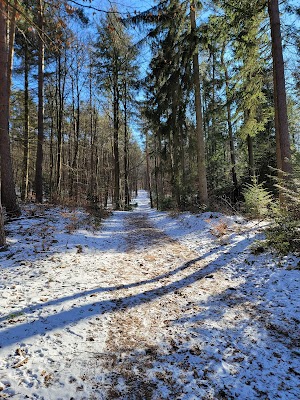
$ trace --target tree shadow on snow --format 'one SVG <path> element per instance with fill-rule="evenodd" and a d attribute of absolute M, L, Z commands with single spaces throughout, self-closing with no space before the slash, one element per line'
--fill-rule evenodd
<path fill-rule="evenodd" d="M 75 306 L 69 310 L 63 310 L 49 316 L 39 318 L 35 320 L 4 328 L 0 334 L 0 346 L 4 347 L 23 340 L 35 335 L 44 334 L 52 330 L 101 314 L 111 313 L 121 310 L 133 308 L 143 304 L 148 303 L 156 299 L 193 284 L 218 270 L 234 259 L 238 254 L 236 251 L 242 252 L 249 244 L 249 239 L 244 239 L 235 246 L 231 248 L 230 254 L 224 255 L 224 251 L 215 259 L 202 268 L 191 273 L 183 278 L 177 280 L 166 284 L 162 283 L 160 287 L 148 290 L 142 291 L 136 294 L 88 303 L 83 305 Z M 151 283 L 160 282 L 177 274 L 189 268 L 193 268 L 197 262 L 203 261 L 214 253 L 218 253 L 220 249 L 214 249 L 213 251 L 189 261 L 174 270 L 147 280 L 125 285 L 119 285 L 112 287 L 96 288 L 78 293 L 58 299 L 52 300 L 18 310 L 14 310 L 14 314 L 33 314 L 37 310 L 41 310 L 49 306 L 53 306 L 61 304 L 67 301 L 74 300 L 105 292 L 112 292 L 146 285 Z M 8 315 L 1 318 L 2 322 L 10 316 Z"/>

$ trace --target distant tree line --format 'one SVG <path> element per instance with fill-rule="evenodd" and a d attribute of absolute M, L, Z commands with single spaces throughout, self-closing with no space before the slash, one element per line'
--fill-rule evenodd
<path fill-rule="evenodd" d="M 123 15 L 115 8 L 102 12 L 83 0 L 80 7 L 73 1 L 17 0 L 0 0 L 0 125 L 1 203 L 8 217 L 20 216 L 19 200 L 26 201 L 83 204 L 90 202 L 106 208 L 110 202 L 115 209 L 130 209 L 131 194 L 143 185 L 149 189 L 152 205 L 158 208 L 205 208 L 211 206 L 215 198 L 225 195 L 234 202 L 240 199 L 242 186 L 256 179 L 271 185 L 269 166 L 278 169 L 281 179 L 286 179 L 299 159 L 299 105 L 296 100 L 299 95 L 299 64 L 295 64 L 289 79 L 289 91 L 286 90 L 278 0 L 209 1 L 202 4 L 193 0 L 163 0 L 145 12 Z M 151 56 L 146 76 L 142 77 L 139 68 L 139 46 L 130 34 L 132 25 L 140 25 L 144 35 L 144 46 L 150 46 Z M 285 28 L 295 54 L 299 55 L 299 30 L 296 25 Z M 139 120 L 144 139 L 144 148 L 135 141 L 131 127 L 134 119 Z M 299 9 L 284 2 L 281 6 L 286 15 L 299 16 Z M 93 8 L 98 14 L 98 24 L 92 26 L 85 10 Z M 0 244 L 4 244 L 3 211 L 0 207 Z"/>
<path fill-rule="evenodd" d="M 148 74 L 145 80 L 146 96 L 142 111 L 145 122 L 144 129 L 147 134 L 147 152 L 150 156 L 149 163 L 148 180 L 158 207 L 194 208 L 196 202 L 200 208 L 212 205 L 214 198 L 226 195 L 230 201 L 235 202 L 240 199 L 244 184 L 255 180 L 272 185 L 270 165 L 285 179 L 291 174 L 299 152 L 299 111 L 297 78 L 293 81 L 289 75 L 289 93 L 286 92 L 286 78 L 284 74 L 283 47 L 278 1 L 214 1 L 201 4 L 192 0 L 169 0 L 160 3 L 149 11 L 128 18 L 126 22 L 140 25 L 145 29 L 152 52 Z M 299 27 L 294 25 L 284 28 L 285 38 L 299 56 Z M 292 19 L 299 17 L 299 9 L 291 7 L 287 2 L 282 2 L 282 11 Z M 295 62 L 293 74 L 298 74 Z"/>

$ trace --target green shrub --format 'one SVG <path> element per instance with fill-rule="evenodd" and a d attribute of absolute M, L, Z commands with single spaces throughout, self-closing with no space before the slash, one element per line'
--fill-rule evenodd
<path fill-rule="evenodd" d="M 285 217 L 281 216 L 276 221 L 266 232 L 266 236 L 268 245 L 276 250 L 279 254 L 286 255 L 289 253 L 296 253 L 300 254 L 300 220 L 294 220 L 290 218 L 290 215 L 286 215 Z"/>
<path fill-rule="evenodd" d="M 276 186 L 281 194 L 282 202 L 279 215 L 276 217 L 274 222 L 271 227 L 267 230 L 266 234 L 269 245 L 275 249 L 279 253 L 285 255 L 291 252 L 294 253 L 300 254 L 300 175 L 300 171 L 295 166 L 293 175 L 281 182 L 278 178 L 275 178 L 276 182 Z"/>
<path fill-rule="evenodd" d="M 86 208 L 87 213 L 88 211 L 88 215 L 86 219 L 86 223 L 90 225 L 94 230 L 98 230 L 100 227 L 102 223 L 103 219 L 104 219 L 108 218 L 111 214 L 112 213 L 108 210 L 95 204 L 89 204 Z"/>
<path fill-rule="evenodd" d="M 164 198 L 160 200 L 159 205 L 159 210 L 163 211 L 167 211 L 172 210 L 175 208 L 175 202 L 173 198 L 169 196 L 168 197 L 164 197 Z"/>
<path fill-rule="evenodd" d="M 242 193 L 244 197 L 244 202 L 245 212 L 250 216 L 254 218 L 266 217 L 269 216 L 275 212 L 277 208 L 277 204 L 274 199 L 271 193 L 263 187 L 263 183 L 258 184 L 255 180 L 253 183 L 244 185 L 244 189 Z"/>

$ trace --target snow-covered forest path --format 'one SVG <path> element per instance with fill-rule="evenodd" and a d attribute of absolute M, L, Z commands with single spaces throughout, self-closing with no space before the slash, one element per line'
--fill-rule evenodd
<path fill-rule="evenodd" d="M 66 211 L 46 211 L 33 222 L 29 219 L 17 221 L 10 226 L 10 250 L 2 255 L 0 317 L 0 398 L 57 400 L 62 399 L 267 399 L 300 399 L 299 370 L 299 271 L 294 269 L 298 261 L 294 256 L 281 261 L 290 267 L 278 269 L 278 260 L 269 254 L 260 254 L 249 247 L 253 241 L 261 236 L 260 225 L 211 213 L 196 216 L 185 214 L 173 217 L 151 210 L 146 192 L 141 191 L 137 199 L 138 207 L 132 212 L 117 212 L 105 221 L 100 230 L 83 229 L 78 222 L 83 217 Z"/>

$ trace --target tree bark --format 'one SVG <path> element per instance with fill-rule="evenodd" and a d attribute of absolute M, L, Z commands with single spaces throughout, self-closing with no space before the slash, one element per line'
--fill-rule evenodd
<path fill-rule="evenodd" d="M 0 203 L 0 247 L 2 247 L 6 245 L 6 241 L 4 227 L 3 210 L 1 204 L 1 200 Z"/>
<path fill-rule="evenodd" d="M 79 81 L 79 77 L 76 73 L 76 111 L 75 108 L 75 96 L 74 89 L 72 83 L 73 109 L 73 118 L 74 140 L 74 151 L 73 158 L 71 166 L 71 174 L 70 195 L 71 197 L 75 196 L 77 202 L 78 194 L 78 186 L 79 185 L 75 184 L 75 179 L 77 175 L 77 182 L 78 180 L 78 163 L 79 145 L 80 123 L 80 96 Z M 74 191 L 74 186 L 76 187 Z"/>
<path fill-rule="evenodd" d="M 43 0 L 39 0 L 38 7 L 39 7 L 38 14 L 38 25 L 39 29 L 38 44 L 38 139 L 37 146 L 36 163 L 35 180 L 36 202 L 41 203 L 43 202 L 43 178 L 42 174 L 43 154 L 44 130 L 44 32 L 43 9 Z"/>
<path fill-rule="evenodd" d="M 55 169 L 54 152 L 54 117 L 55 113 L 54 108 L 55 108 L 54 103 L 54 94 L 50 92 L 51 101 L 49 103 L 49 115 L 51 115 L 50 132 L 50 138 L 49 155 L 49 159 L 50 163 L 49 167 L 50 169 L 49 184 L 49 199 L 52 203 L 53 200 L 54 186 L 54 178 L 55 174 L 54 167 Z"/>
<path fill-rule="evenodd" d="M 125 201 L 125 205 L 128 207 L 130 203 L 129 184 L 128 179 L 129 181 L 128 170 L 129 170 L 128 165 L 128 138 L 127 109 L 127 84 L 126 79 L 125 77 L 124 84 L 124 183 Z"/>
<path fill-rule="evenodd" d="M 207 179 L 206 176 L 205 153 L 205 147 L 203 127 L 202 106 L 201 102 L 200 83 L 199 61 L 198 56 L 199 58 L 198 51 L 195 51 L 193 55 L 193 69 L 194 91 L 195 102 L 196 112 L 196 125 L 197 145 L 198 167 L 198 188 L 199 200 L 202 204 L 207 205 L 208 203 Z M 190 11 L 191 32 L 195 35 L 196 25 L 196 21 L 195 12 L 196 6 L 195 2 L 191 0 Z"/>
<path fill-rule="evenodd" d="M 253 142 L 253 138 L 249 135 L 247 135 L 247 139 L 248 155 L 249 174 L 249 175 L 251 179 L 254 179 L 255 177 L 254 161 Z"/>
<path fill-rule="evenodd" d="M 1 181 L 2 205 L 4 205 L 8 214 L 12 216 L 16 216 L 20 215 L 20 209 L 17 200 L 14 181 L 11 155 L 9 133 L 9 90 L 8 67 L 8 55 L 9 51 L 7 39 L 7 23 L 8 25 L 6 8 L 4 0 L 0 0 L 0 145 L 1 167 Z"/>
<path fill-rule="evenodd" d="M 16 21 L 17 0 L 15 0 L 14 3 L 14 7 L 9 7 L 9 24 L 8 47 L 9 51 L 8 52 L 8 97 L 10 97 L 11 88 L 12 76 L 13 65 L 14 49 L 14 48 Z"/>
<path fill-rule="evenodd" d="M 152 182 L 150 165 L 149 146 L 149 140 L 148 133 L 146 130 L 146 141 L 145 145 L 146 159 L 147 179 L 148 186 L 150 201 L 150 207 L 153 208 L 153 204 L 152 187 Z"/>
<path fill-rule="evenodd" d="M 225 73 L 226 98 L 227 116 L 228 131 L 230 148 L 231 169 L 233 186 L 234 186 L 234 199 L 235 201 L 237 195 L 238 185 L 236 170 L 236 161 L 235 152 L 234 139 L 232 125 L 232 120 L 230 103 L 229 82 L 229 77 L 227 68 L 225 65 L 223 58 L 223 52 L 222 55 L 222 61 Z"/>
<path fill-rule="evenodd" d="M 28 51 L 28 47 L 27 42 L 25 39 L 24 50 L 24 127 L 23 150 L 23 168 L 22 175 L 21 198 L 22 201 L 26 200 L 28 196 L 29 166 L 29 70 Z"/>
<path fill-rule="evenodd" d="M 62 176 L 63 148 L 63 124 L 64 106 L 65 86 L 66 80 L 65 67 L 62 66 L 62 55 L 60 50 L 59 52 L 57 62 L 57 94 L 56 98 L 57 106 L 57 164 L 56 169 L 57 173 L 56 182 L 56 192 L 59 197 L 61 193 Z M 63 64 L 65 66 L 66 60 L 66 54 L 65 54 Z"/>
<path fill-rule="evenodd" d="M 159 187 L 160 189 L 159 182 L 159 165 L 158 161 L 157 142 L 157 138 L 158 137 L 154 136 L 154 156 L 155 154 L 154 163 L 154 170 L 155 186 L 156 204 L 156 208 L 158 211 L 159 207 L 160 196 L 160 192 Z"/>
<path fill-rule="evenodd" d="M 90 121 L 90 169 L 89 184 L 88 197 L 92 203 L 95 198 L 95 186 L 96 182 L 94 177 L 97 176 L 97 157 L 94 157 L 95 152 L 96 130 L 96 122 L 94 127 L 94 111 L 92 93 L 93 93 L 92 86 L 92 62 L 90 57 L 90 62 L 89 85 L 89 99 Z M 96 159 L 96 166 L 95 164 Z"/>
<path fill-rule="evenodd" d="M 277 146 L 277 165 L 279 169 L 288 174 L 292 173 L 291 157 L 290 142 L 288 124 L 288 118 L 286 96 L 284 65 L 282 46 L 278 0 L 268 0 L 268 10 L 270 22 L 272 45 L 273 67 L 274 97 L 275 119 L 276 136 Z"/>
<path fill-rule="evenodd" d="M 113 114 L 114 136 L 113 144 L 114 166 L 114 206 L 116 210 L 120 210 L 120 172 L 119 149 L 119 99 L 118 78 L 118 74 L 116 70 L 112 73 L 114 74 L 113 79 Z"/>

